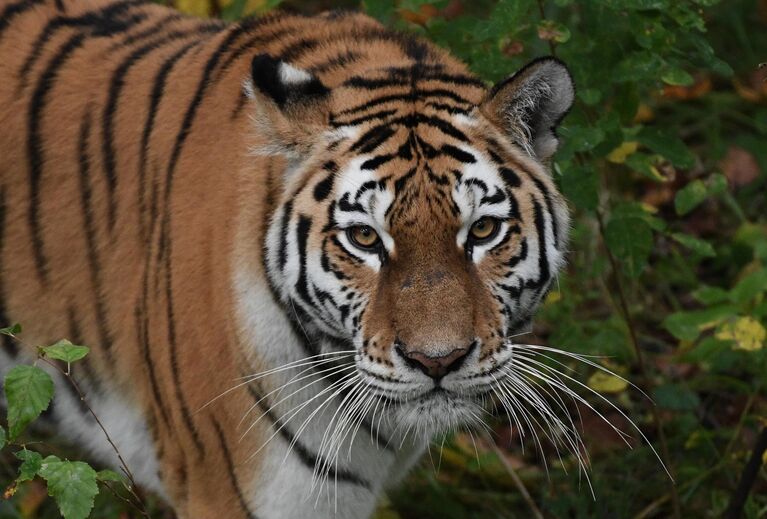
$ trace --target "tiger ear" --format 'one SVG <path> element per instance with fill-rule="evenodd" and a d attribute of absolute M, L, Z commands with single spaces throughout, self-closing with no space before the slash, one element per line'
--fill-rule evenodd
<path fill-rule="evenodd" d="M 271 155 L 283 155 L 293 158 L 298 157 L 312 145 L 320 132 L 328 128 L 330 91 L 318 78 L 307 72 L 266 54 L 261 54 L 254 57 L 251 67 L 251 79 L 245 86 L 246 93 L 255 100 L 256 110 L 254 118 L 259 135 L 267 141 L 257 148 L 256 153 Z"/>
<path fill-rule="evenodd" d="M 556 128 L 572 106 L 575 91 L 572 78 L 566 66 L 556 58 L 547 57 L 533 61 L 511 76 L 495 85 L 490 91 L 480 107 L 482 113 L 506 132 L 514 142 L 538 159 L 545 162 L 554 154 L 558 145 Z"/>

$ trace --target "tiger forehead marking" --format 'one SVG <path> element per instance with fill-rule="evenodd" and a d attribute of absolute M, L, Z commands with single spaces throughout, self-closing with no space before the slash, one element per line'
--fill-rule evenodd
<path fill-rule="evenodd" d="M 526 327 L 562 263 L 568 228 L 567 211 L 546 167 L 558 143 L 555 129 L 573 101 L 572 83 L 564 65 L 553 58 L 539 59 L 490 88 L 454 57 L 426 41 L 389 30 L 365 15 L 335 12 L 315 17 L 277 13 L 232 24 L 191 18 L 146 0 L 0 0 L 0 322 L 24 322 L 27 342 L 43 344 L 65 337 L 93 348 L 74 373 L 138 478 L 172 504 L 179 517 L 361 518 L 372 514 L 379 495 L 415 462 L 431 436 L 465 424 L 480 414 L 484 397 L 510 387 L 509 367 L 517 351 L 511 337 Z M 73 396 L 57 390 L 57 403 L 47 417 L 70 439 L 89 438 L 95 457 L 114 463 L 113 452 Z M 0 374 L 36 355 L 6 341 L 0 348 Z"/>

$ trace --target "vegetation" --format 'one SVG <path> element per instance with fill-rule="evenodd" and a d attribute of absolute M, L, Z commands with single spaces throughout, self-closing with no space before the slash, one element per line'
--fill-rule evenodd
<path fill-rule="evenodd" d="M 501 416 L 493 424 L 495 443 L 461 434 L 437 442 L 422 464 L 380 507 L 379 518 L 557 517 L 578 518 L 720 517 L 742 507 L 744 518 L 767 517 L 767 458 L 759 447 L 767 442 L 767 143 L 767 69 L 758 68 L 767 58 L 767 3 L 763 0 L 592 0 L 586 3 L 569 0 L 365 0 L 361 7 L 390 26 L 422 34 L 465 60 L 478 75 L 489 81 L 498 80 L 536 56 L 555 54 L 570 66 L 578 88 L 576 105 L 562 127 L 563 146 L 553 161 L 554 175 L 575 211 L 568 267 L 536 320 L 534 333 L 516 339 L 583 354 L 637 384 L 638 388 L 578 361 L 564 362 L 573 371 L 571 384 L 595 410 L 631 436 L 627 445 L 599 416 L 582 405 L 568 404 L 571 415 L 582 418 L 582 435 L 590 456 L 589 483 L 574 459 L 544 443 L 540 453 L 528 443 L 522 453 L 519 434 Z M 274 0 L 177 0 L 177 6 L 189 12 L 232 19 L 274 7 Z M 0 517 L 56 517 L 53 506 L 39 497 L 41 485 L 26 483 L 11 502 L 0 501 Z M 121 499 L 98 496 L 94 517 L 123 517 L 137 512 L 123 502 L 132 495 L 117 491 Z M 285 2 L 305 13 L 339 5 L 315 0 Z M 13 480 L 20 463 L 8 463 L 9 481 L 0 462 L 0 487 Z M 18 420 L 9 422 L 8 437 L 18 446 Z M 58 503 L 54 479 L 37 470 Z M 612 402 L 636 423 L 648 442 L 607 401 Z M 21 471 L 32 463 L 22 448 Z M 0 447 L 7 441 L 0 431 Z"/>

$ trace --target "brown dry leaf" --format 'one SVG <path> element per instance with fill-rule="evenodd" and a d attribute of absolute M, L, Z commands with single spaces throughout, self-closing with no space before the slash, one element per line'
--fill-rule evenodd
<path fill-rule="evenodd" d="M 401 18 L 409 22 L 423 26 L 431 19 L 439 15 L 439 9 L 433 5 L 429 4 L 420 5 L 418 12 L 406 9 L 401 9 L 399 12 Z"/>
<path fill-rule="evenodd" d="M 441 12 L 443 18 L 447 20 L 451 20 L 458 17 L 462 15 L 464 11 L 463 2 L 460 0 L 451 0 L 445 8 Z"/>
<path fill-rule="evenodd" d="M 737 187 L 748 185 L 759 177 L 760 173 L 760 168 L 753 155 L 748 151 L 740 147 L 732 145 L 728 149 L 724 158 L 720 161 L 719 166 L 726 177 L 732 186 Z"/>
<path fill-rule="evenodd" d="M 712 89 L 712 83 L 710 77 L 706 76 L 698 76 L 693 84 L 689 86 L 666 85 L 664 86 L 662 96 L 667 99 L 678 100 L 684 100 L 697 99 L 706 95 Z"/>
<path fill-rule="evenodd" d="M 39 480 L 33 480 L 26 485 L 24 497 L 19 504 L 20 512 L 23 517 L 35 517 L 36 513 L 39 508 L 47 498 L 47 490 L 45 485 Z"/>
<path fill-rule="evenodd" d="M 524 43 L 515 39 L 514 41 L 506 41 L 502 43 L 501 48 L 502 53 L 508 57 L 513 57 L 523 53 L 525 49 Z"/>

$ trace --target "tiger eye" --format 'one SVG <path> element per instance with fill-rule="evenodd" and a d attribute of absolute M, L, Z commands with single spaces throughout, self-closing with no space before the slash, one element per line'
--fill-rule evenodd
<path fill-rule="evenodd" d="M 364 249 L 370 249 L 375 247 L 379 241 L 379 237 L 377 233 L 372 227 L 362 225 L 364 226 L 355 226 L 350 228 L 347 232 L 349 238 L 352 243 L 358 247 Z"/>
<path fill-rule="evenodd" d="M 499 225 L 498 221 L 496 219 L 488 217 L 482 217 L 471 225 L 470 233 L 472 238 L 477 241 L 483 241 L 487 240 L 493 236 L 497 230 Z"/>

